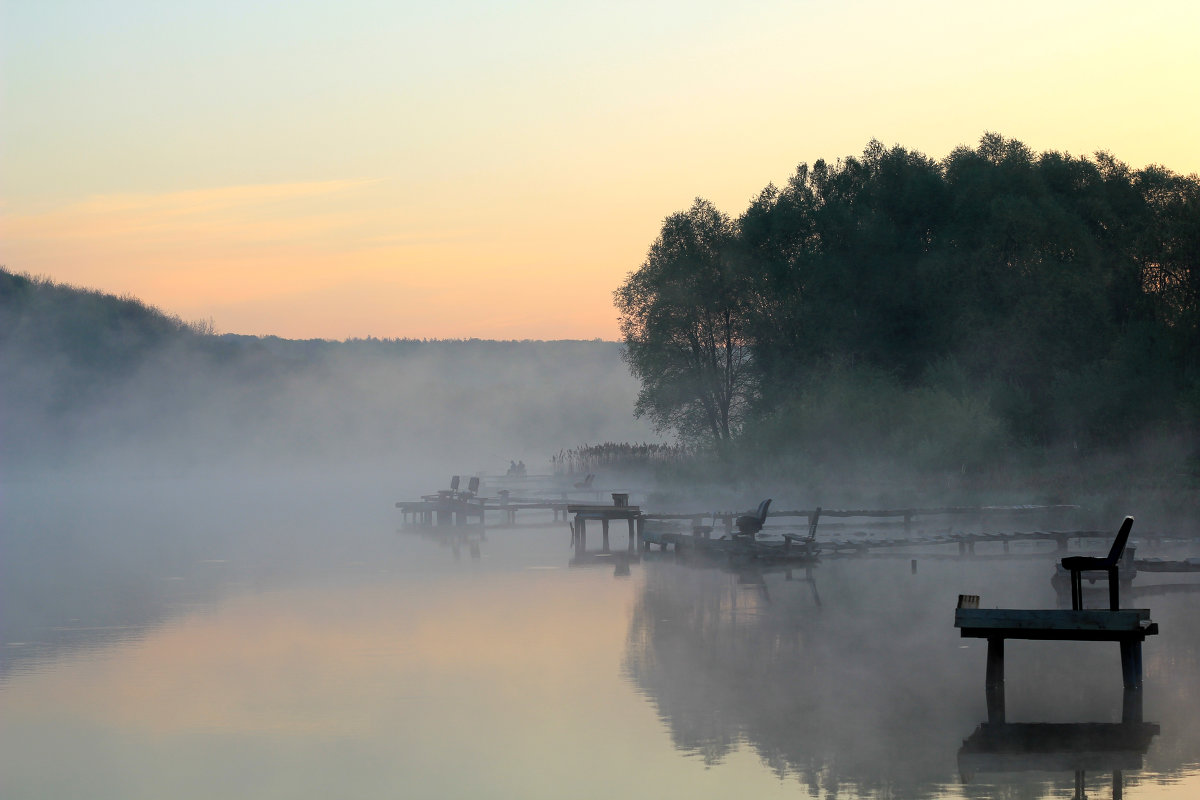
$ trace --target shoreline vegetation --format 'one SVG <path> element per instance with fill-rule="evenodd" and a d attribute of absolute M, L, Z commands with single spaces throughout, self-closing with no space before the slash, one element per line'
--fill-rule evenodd
<path fill-rule="evenodd" d="M 1053 151 L 1037 154 L 1018 141 L 990 133 L 938 162 L 912 150 L 871 141 L 860 156 L 800 165 L 786 186 L 767 186 L 737 218 L 702 200 L 666 218 L 644 261 L 615 292 L 627 363 L 641 383 L 636 412 L 687 444 L 701 446 L 738 475 L 789 473 L 799 482 L 832 476 L 847 480 L 897 473 L 955 486 L 1026 485 L 1052 495 L 1079 484 L 1115 491 L 1131 484 L 1195 489 L 1200 466 L 1200 180 L 1155 165 L 1135 171 L 1106 152 L 1083 158 Z"/>

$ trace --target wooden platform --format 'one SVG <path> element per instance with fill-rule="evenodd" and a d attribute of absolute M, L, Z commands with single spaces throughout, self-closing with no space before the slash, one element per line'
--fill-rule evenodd
<path fill-rule="evenodd" d="M 1146 609 L 1124 609 L 1116 611 L 1094 609 L 1080 610 L 971 609 L 961 607 L 955 611 L 955 627 L 959 628 L 961 637 L 1054 640 L 1119 641 L 1143 641 L 1146 636 L 1159 633 L 1157 624 L 1150 621 L 1150 611 Z"/>
<path fill-rule="evenodd" d="M 566 511 L 575 516 L 572 525 L 572 541 L 577 559 L 584 559 L 587 553 L 586 534 L 588 521 L 599 521 L 601 525 L 602 539 L 602 553 L 610 552 L 609 527 L 612 521 L 626 521 L 628 526 L 628 551 L 635 552 L 639 549 L 638 544 L 642 529 L 643 520 L 640 507 L 632 505 L 577 503 L 569 503 Z"/>
<path fill-rule="evenodd" d="M 1146 609 L 1097 610 L 1072 610 L 982 609 L 963 606 L 965 598 L 960 596 L 960 606 L 955 613 L 955 624 L 963 638 L 985 638 L 988 643 L 985 687 L 989 722 L 1005 723 L 1004 660 L 1004 643 L 1006 639 L 1086 641 L 1117 641 L 1121 649 L 1122 678 L 1126 690 L 1140 692 L 1142 685 L 1142 643 L 1147 636 L 1158 634 L 1158 625 L 1149 619 L 1150 611 Z M 971 600 L 977 604 L 977 596 Z"/>

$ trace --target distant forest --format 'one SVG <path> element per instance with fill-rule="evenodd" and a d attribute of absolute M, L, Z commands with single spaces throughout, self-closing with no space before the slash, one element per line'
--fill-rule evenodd
<path fill-rule="evenodd" d="M 628 364 L 641 382 L 638 413 L 687 440 L 707 442 L 736 461 L 791 454 L 811 464 L 850 464 L 873 458 L 935 470 L 982 471 L 1012 460 L 1073 459 L 1154 443 L 1171 449 L 1195 473 L 1200 415 L 1200 180 L 1155 165 L 1135 171 L 1105 152 L 1084 158 L 1057 152 L 1035 153 L 1018 141 L 987 133 L 975 148 L 960 147 L 938 162 L 918 152 L 871 141 L 860 157 L 801 165 L 784 187 L 768 186 L 734 219 L 703 199 L 666 219 L 644 262 L 615 293 Z"/>
<path fill-rule="evenodd" d="M 621 361 L 619 344 L 599 341 L 517 341 L 384 339 L 300 340 L 213 333 L 211 323 L 189 323 L 133 299 L 0 270 L 0 469 L 8 478 L 60 467 L 100 467 L 143 474 L 248 465 L 379 465 L 385 469 L 419 470 L 423 490 L 434 488 L 451 473 L 506 469 L 511 459 L 524 458 L 534 470 L 548 471 L 550 455 L 563 447 L 615 438 L 642 439 L 651 431 L 631 417 L 637 385 Z"/>

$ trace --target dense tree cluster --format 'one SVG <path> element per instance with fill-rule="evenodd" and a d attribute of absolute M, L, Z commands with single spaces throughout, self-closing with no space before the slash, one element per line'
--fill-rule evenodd
<path fill-rule="evenodd" d="M 1134 170 L 1104 152 L 1089 158 L 1054 152 L 1036 154 L 1020 142 L 987 133 L 975 148 L 961 147 L 939 162 L 912 150 L 871 142 L 860 157 L 800 166 L 784 187 L 769 186 L 734 220 L 700 199 L 688 210 L 668 217 L 644 264 L 614 293 L 629 364 L 643 386 L 637 410 L 687 438 L 726 442 L 740 433 L 770 447 L 848 447 L 851 443 L 903 438 L 905 448 L 934 447 L 949 462 L 972 460 L 971 452 L 1016 444 L 1038 447 L 1116 445 L 1153 426 L 1192 427 L 1200 405 L 1200 180 L 1155 166 Z"/>

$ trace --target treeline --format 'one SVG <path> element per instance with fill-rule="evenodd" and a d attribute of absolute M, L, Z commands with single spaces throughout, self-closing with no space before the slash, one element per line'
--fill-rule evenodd
<path fill-rule="evenodd" d="M 629 415 L 637 386 L 622 363 L 617 342 L 376 339 L 301 340 L 213 333 L 211 323 L 191 324 L 139 301 L 0 270 L 0 477 L 42 474 L 48 469 L 85 468 L 152 474 L 285 465 L 370 465 L 383 470 L 420 472 L 420 480 L 452 471 L 501 470 L 513 457 L 540 463 L 566 441 L 645 438 L 651 431 Z"/>
<path fill-rule="evenodd" d="M 784 187 L 769 186 L 735 219 L 702 200 L 667 219 L 644 264 L 615 292 L 628 363 L 642 384 L 638 411 L 688 439 L 759 452 L 803 451 L 818 459 L 853 458 L 864 453 L 916 456 L 927 467 L 980 467 L 1013 450 L 1122 448 L 1145 434 L 1193 437 L 1200 414 L 1200 180 L 1155 166 L 1134 170 L 1106 153 L 1084 158 L 1057 152 L 1035 153 L 1020 142 L 987 133 L 975 148 L 961 147 L 939 162 L 912 150 L 871 142 L 860 157 L 800 166 Z"/>

